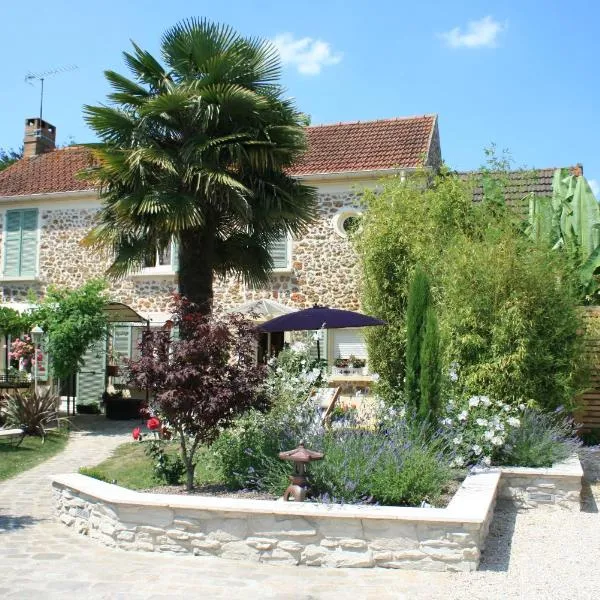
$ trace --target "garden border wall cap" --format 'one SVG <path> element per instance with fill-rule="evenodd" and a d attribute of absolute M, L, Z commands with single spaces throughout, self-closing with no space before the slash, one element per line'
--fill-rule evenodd
<path fill-rule="evenodd" d="M 308 463 L 312 461 L 321 460 L 324 456 L 324 454 L 319 452 L 313 451 L 305 448 L 303 443 L 301 442 L 297 448 L 289 451 L 279 452 L 279 459 L 285 460 Z"/>

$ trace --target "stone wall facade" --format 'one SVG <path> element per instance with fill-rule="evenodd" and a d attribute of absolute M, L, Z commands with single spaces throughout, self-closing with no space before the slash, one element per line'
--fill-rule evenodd
<path fill-rule="evenodd" d="M 290 268 L 274 271 L 271 285 L 263 289 L 255 289 L 233 278 L 215 281 L 215 304 L 218 309 L 228 309 L 250 300 L 268 298 L 289 306 L 301 308 L 310 306 L 315 303 L 350 309 L 359 309 L 358 283 L 359 273 L 357 258 L 348 240 L 335 233 L 332 222 L 334 215 L 343 207 L 359 207 L 359 197 L 354 191 L 334 192 L 320 191 L 319 196 L 320 216 L 302 238 L 292 240 Z M 99 206 L 96 199 L 90 198 L 89 202 L 83 203 L 79 200 L 76 207 L 70 208 L 65 200 L 59 207 L 38 203 L 39 215 L 38 275 L 36 279 L 23 281 L 6 279 L 0 282 L 1 300 L 9 302 L 25 302 L 32 291 L 36 296 L 44 294 L 49 285 L 76 287 L 90 279 L 102 277 L 109 264 L 108 258 L 83 247 L 80 242 L 91 228 Z M 140 312 L 168 312 L 171 295 L 178 288 L 176 275 L 143 275 L 139 274 L 110 284 L 111 300 L 123 302 Z M 34 204 L 21 203 L 4 209 L 28 208 Z M 3 254 L 2 229 L 4 219 L 0 219 L 0 246 Z"/>
<path fill-rule="evenodd" d="M 139 493 L 76 474 L 57 477 L 53 484 L 58 516 L 65 525 L 106 545 L 123 549 L 219 557 L 269 563 L 313 566 L 366 568 L 375 567 L 437 571 L 471 571 L 477 568 L 492 516 L 499 476 L 497 472 L 468 477 L 447 509 L 357 506 L 201 497 L 185 497 Z"/>

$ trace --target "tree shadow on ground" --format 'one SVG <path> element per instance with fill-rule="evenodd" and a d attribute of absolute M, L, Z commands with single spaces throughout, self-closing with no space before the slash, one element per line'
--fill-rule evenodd
<path fill-rule="evenodd" d="M 10 531 L 27 528 L 47 519 L 33 517 L 29 515 L 20 515 L 18 516 L 6 514 L 0 514 L 0 534 Z"/>
<path fill-rule="evenodd" d="M 512 502 L 501 500 L 497 502 L 492 521 L 480 562 L 479 571 L 499 571 L 506 572 L 509 568 L 513 536 L 517 513 L 517 509 Z"/>

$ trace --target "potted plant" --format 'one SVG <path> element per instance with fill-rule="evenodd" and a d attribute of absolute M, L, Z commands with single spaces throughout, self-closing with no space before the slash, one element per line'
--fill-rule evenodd
<path fill-rule="evenodd" d="M 131 397 L 131 393 L 129 389 L 125 388 L 121 390 L 116 388 L 112 385 L 108 385 L 102 396 L 102 400 L 104 405 L 106 418 L 114 420 L 123 420 L 140 418 L 139 412 L 141 407 L 142 401 Z"/>
<path fill-rule="evenodd" d="M 339 357 L 334 360 L 334 364 L 332 369 L 332 373 L 341 375 L 349 373 L 349 368 L 350 366 L 349 359 Z"/>

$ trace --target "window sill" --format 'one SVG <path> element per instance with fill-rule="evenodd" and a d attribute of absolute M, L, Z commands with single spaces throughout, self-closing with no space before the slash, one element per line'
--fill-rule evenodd
<path fill-rule="evenodd" d="M 129 277 L 137 279 L 164 278 L 175 278 L 178 273 L 171 269 L 167 270 L 161 269 L 147 268 L 135 273 L 130 274 Z"/>
<path fill-rule="evenodd" d="M 293 273 L 293 269 L 290 265 L 289 267 L 285 267 L 275 268 L 271 272 L 275 275 L 290 275 Z"/>
<path fill-rule="evenodd" d="M 39 276 L 16 276 L 0 275 L 0 283 L 9 282 L 29 282 L 33 283 L 41 281 L 40 280 Z"/>

